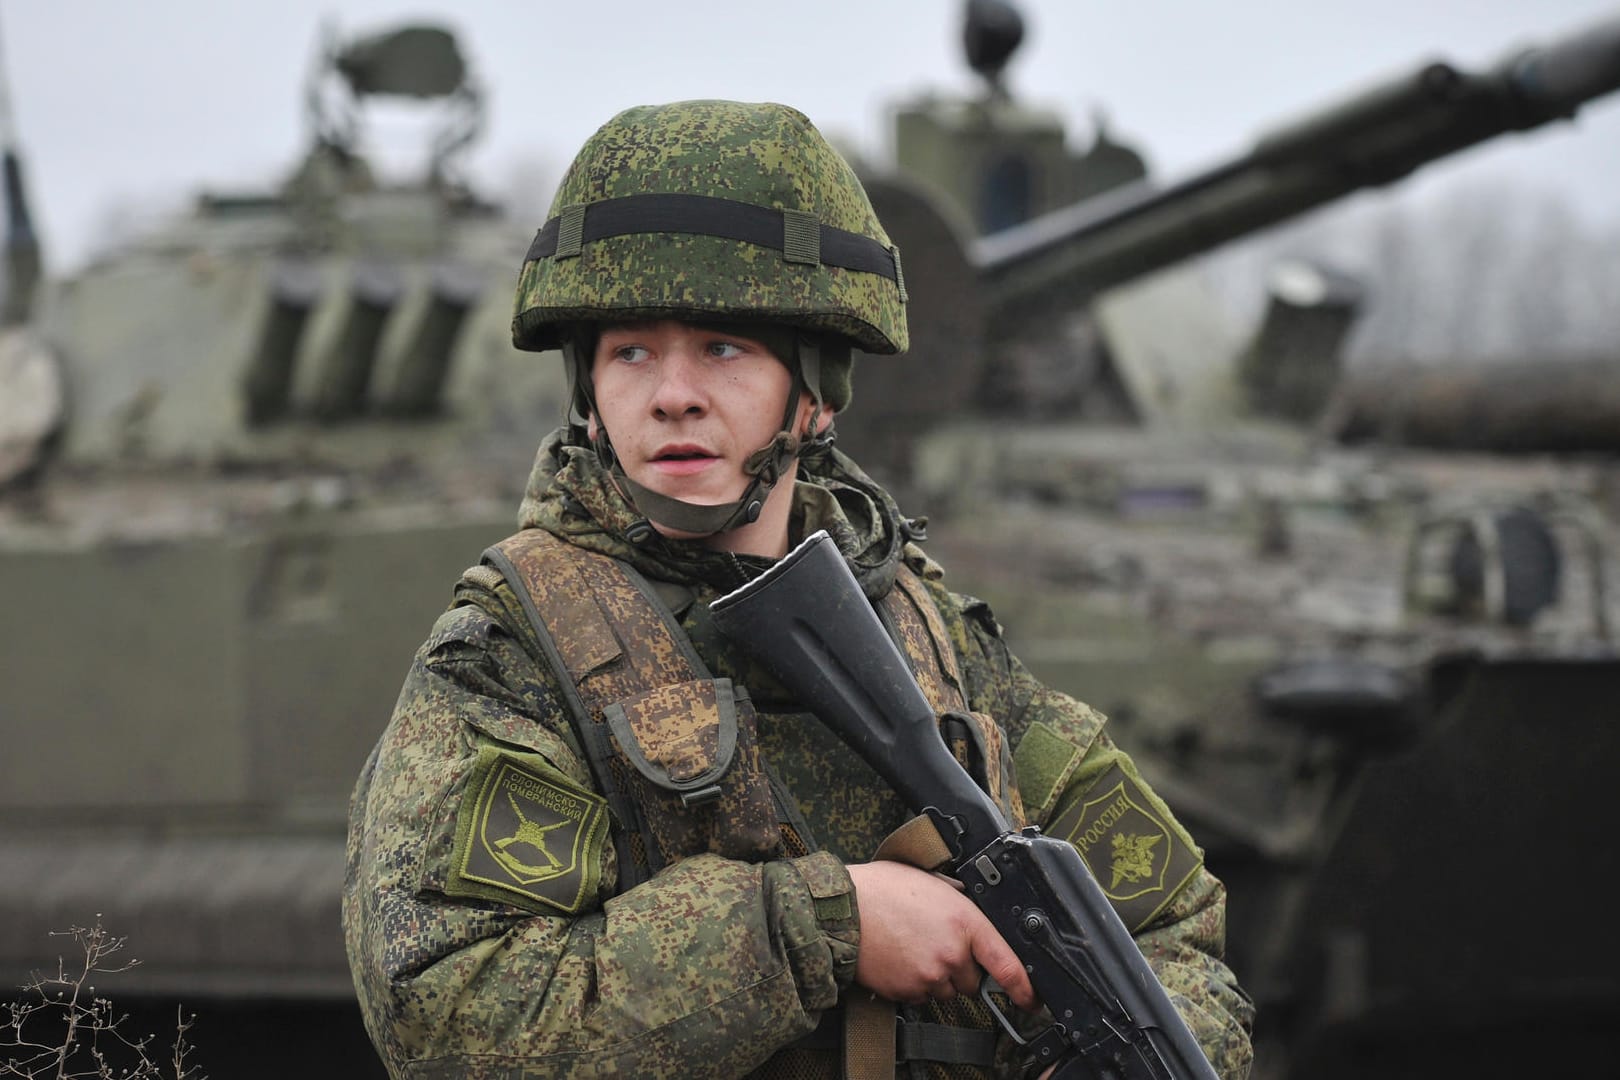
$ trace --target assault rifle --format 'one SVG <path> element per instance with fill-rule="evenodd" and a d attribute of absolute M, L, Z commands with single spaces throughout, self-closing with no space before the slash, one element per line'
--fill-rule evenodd
<path fill-rule="evenodd" d="M 950 853 L 943 871 L 955 879 L 1019 956 L 1052 1022 L 1033 1038 L 1023 1039 L 991 998 L 988 978 L 979 993 L 1008 1034 L 1025 1047 L 1035 1068 L 1056 1066 L 1055 1077 L 1118 1080 L 1215 1080 L 1216 1075 L 1078 852 L 1070 843 L 1042 835 L 1038 828 L 1010 829 L 999 808 L 965 771 L 941 739 L 935 713 L 826 532 L 810 536 L 767 573 L 710 605 L 717 626 L 759 659 L 826 724 L 879 773 L 911 808 L 930 820 Z"/>

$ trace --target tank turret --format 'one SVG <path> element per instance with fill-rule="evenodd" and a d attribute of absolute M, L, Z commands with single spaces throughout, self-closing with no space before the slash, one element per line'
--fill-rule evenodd
<path fill-rule="evenodd" d="M 1263 391 L 1268 379 L 1236 378 L 1239 362 L 1251 372 L 1279 360 L 1262 354 L 1288 334 L 1276 328 L 1238 331 L 1182 269 L 1194 257 L 1355 192 L 1392 184 L 1430 163 L 1494 138 L 1570 118 L 1586 103 L 1620 87 L 1620 19 L 1611 18 L 1541 46 L 1519 49 L 1477 72 L 1435 60 L 1277 125 L 1226 161 L 1166 184 L 1149 177 L 1140 155 L 1112 138 L 1102 124 L 1089 150 L 1071 154 L 1058 116 L 991 92 L 956 102 L 929 97 L 896 110 L 897 174 L 868 178 L 874 202 L 905 257 L 914 341 L 909 357 L 865 364 L 860 405 L 843 424 L 845 440 L 896 479 L 908 472 L 912 441 L 894 432 L 924 430 L 968 400 L 1006 412 L 1078 416 L 1084 407 L 1138 421 L 1178 412 L 1230 414 L 1253 406 L 1294 419 L 1319 415 L 1339 378 L 1338 353 L 1318 350 L 1285 403 Z M 1275 317 L 1297 321 L 1296 304 L 1281 295 L 1272 306 Z M 1184 368 L 1147 370 L 1190 353 L 1197 341 L 1199 357 Z M 1327 292 L 1353 309 L 1355 288 L 1336 284 Z M 1091 389 L 1114 403 L 1083 405 L 1080 399 Z"/>

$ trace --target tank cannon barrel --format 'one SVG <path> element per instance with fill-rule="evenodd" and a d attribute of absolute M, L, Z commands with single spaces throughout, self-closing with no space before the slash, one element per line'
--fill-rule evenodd
<path fill-rule="evenodd" d="M 988 327 L 993 335 L 1012 335 L 1024 320 L 1043 311 L 1072 308 L 1092 295 L 1359 190 L 1394 182 L 1421 166 L 1507 132 L 1527 130 L 1574 114 L 1583 103 L 1620 88 L 1620 17 L 1612 17 L 1547 45 L 1516 51 L 1482 72 L 1472 73 L 1434 61 L 1294 123 L 1285 124 L 1259 137 L 1248 152 L 1167 186 L 1139 181 L 976 240 L 970 253 L 985 286 Z"/>

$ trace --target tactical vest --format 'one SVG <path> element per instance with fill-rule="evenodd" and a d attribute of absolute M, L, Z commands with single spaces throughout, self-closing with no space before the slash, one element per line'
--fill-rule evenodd
<path fill-rule="evenodd" d="M 527 612 L 543 660 L 557 676 L 591 773 L 613 816 L 618 892 L 629 888 L 684 857 L 704 852 L 750 861 L 797 857 L 810 851 L 787 793 L 773 783 L 760 755 L 756 712 L 745 688 L 710 674 L 675 617 L 642 575 L 625 562 L 573 546 L 540 529 L 527 529 L 486 550 L 483 561 L 500 571 Z M 944 621 L 919 578 L 902 564 L 894 586 L 878 605 L 880 616 L 912 666 L 919 686 L 941 720 L 941 734 L 957 757 L 1016 825 L 1024 821 L 1008 751 L 998 724 L 967 709 L 963 681 Z M 990 1063 L 994 1021 L 979 1001 L 960 999 L 903 1011 L 897 1038 L 899 1060 L 910 1060 L 934 1077 L 975 1076 Z M 815 1037 L 772 1058 L 760 1075 L 838 1076 L 835 1056 L 817 1052 L 840 1041 L 838 1026 L 825 1022 Z"/>

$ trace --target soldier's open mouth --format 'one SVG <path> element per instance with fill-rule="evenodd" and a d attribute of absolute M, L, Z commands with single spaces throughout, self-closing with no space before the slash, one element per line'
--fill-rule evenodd
<path fill-rule="evenodd" d="M 720 459 L 717 455 L 701 447 L 695 446 L 673 446 L 660 449 L 650 460 L 651 465 L 665 475 L 690 475 L 702 471 Z"/>

